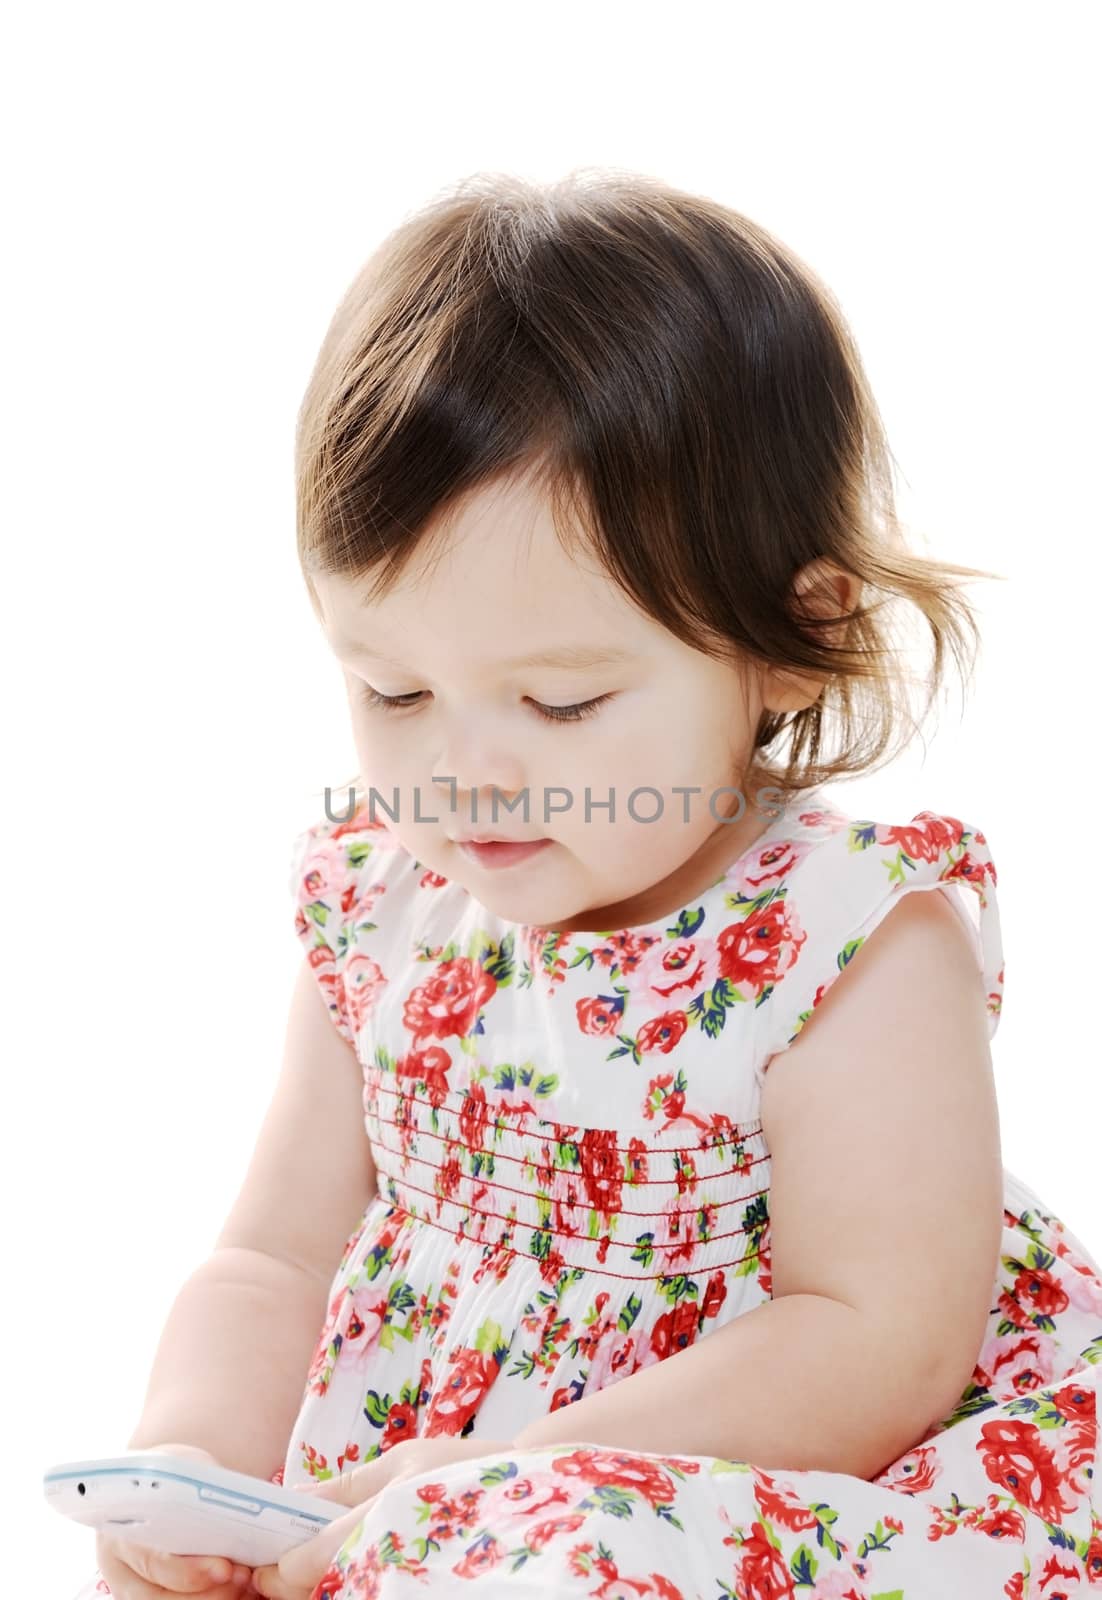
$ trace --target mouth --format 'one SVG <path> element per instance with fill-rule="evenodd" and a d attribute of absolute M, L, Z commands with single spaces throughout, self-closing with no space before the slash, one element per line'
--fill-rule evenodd
<path fill-rule="evenodd" d="M 513 841 L 502 839 L 478 838 L 474 839 L 461 839 L 454 841 L 469 859 L 482 867 L 497 868 L 515 865 L 527 860 L 553 843 L 549 838 L 531 841 Z"/>

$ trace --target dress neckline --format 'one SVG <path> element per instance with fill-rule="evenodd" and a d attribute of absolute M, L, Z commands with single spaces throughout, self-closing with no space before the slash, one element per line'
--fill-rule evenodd
<path fill-rule="evenodd" d="M 652 936 L 660 938 L 668 927 L 677 923 L 685 911 L 709 904 L 750 859 L 784 836 L 786 829 L 798 827 L 793 818 L 794 808 L 804 808 L 821 795 L 821 785 L 794 792 L 782 803 L 780 812 L 754 840 L 727 865 L 713 882 L 667 914 L 626 927 L 597 930 L 581 929 L 559 930 L 517 922 L 493 912 L 471 892 L 463 888 L 465 903 L 476 910 L 481 919 L 490 921 L 514 936 L 515 941 L 542 943 L 552 938 L 576 938 L 627 940 Z"/>

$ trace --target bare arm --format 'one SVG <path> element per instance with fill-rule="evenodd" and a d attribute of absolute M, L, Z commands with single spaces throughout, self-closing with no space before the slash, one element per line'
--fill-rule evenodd
<path fill-rule="evenodd" d="M 790 1047 L 772 1060 L 763 1085 L 762 1118 L 772 1162 L 770 1209 L 774 1297 L 672 1356 L 530 1424 L 513 1441 L 521 1448 L 577 1441 L 659 1453 L 712 1455 L 776 1469 L 837 1471 L 870 1478 L 917 1443 L 963 1394 L 982 1343 L 1001 1239 L 1002 1168 L 982 984 L 964 930 L 938 890 L 908 895 L 872 933 Z"/>
<path fill-rule="evenodd" d="M 375 1176 L 363 1120 L 361 1070 L 354 1051 L 335 1028 L 308 964 L 304 961 L 292 995 L 282 1071 L 242 1185 L 212 1254 L 185 1282 L 171 1309 L 156 1352 L 140 1420 L 129 1441 L 130 1449 L 177 1441 L 203 1447 L 228 1467 L 268 1478 L 282 1461 L 314 1348 L 327 1312 L 327 1290 L 347 1239 L 375 1192 Z"/>

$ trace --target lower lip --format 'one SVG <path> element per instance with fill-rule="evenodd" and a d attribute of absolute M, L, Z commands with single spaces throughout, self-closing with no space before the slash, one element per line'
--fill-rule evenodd
<path fill-rule="evenodd" d="M 478 844 L 465 842 L 459 846 L 470 860 L 482 867 L 494 869 L 512 866 L 526 861 L 552 843 L 549 838 L 529 843 L 514 843 L 498 842 Z"/>

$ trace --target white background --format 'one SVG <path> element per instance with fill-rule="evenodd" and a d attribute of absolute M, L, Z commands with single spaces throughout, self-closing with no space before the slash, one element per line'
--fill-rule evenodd
<path fill-rule="evenodd" d="M 27 1501 L 5 1559 L 6 1592 L 66 1600 L 91 1569 L 92 1539 L 44 1508 L 37 1479 L 51 1461 L 122 1448 L 136 1419 L 156 1338 L 177 1285 L 209 1250 L 244 1168 L 279 1060 L 288 994 L 301 957 L 287 887 L 289 843 L 354 764 L 340 677 L 314 622 L 295 561 L 292 461 L 293 416 L 335 301 L 378 239 L 443 185 L 482 168 L 553 179 L 576 166 L 618 164 L 711 194 L 775 230 L 834 287 L 857 335 L 901 470 L 902 512 L 935 553 L 1006 574 L 975 589 L 986 640 L 972 697 L 893 770 L 843 791 L 856 813 L 899 821 L 941 808 L 985 830 L 997 865 L 1006 965 L 1006 1007 L 994 1047 L 1006 1159 L 1099 1254 L 1097 759 L 1099 332 L 1094 190 L 1098 174 L 1096 8 L 1085 5 L 552 6 L 26 6 L 6 30 L 4 319 L 6 815 L 4 964 L 5 1472 Z"/>

